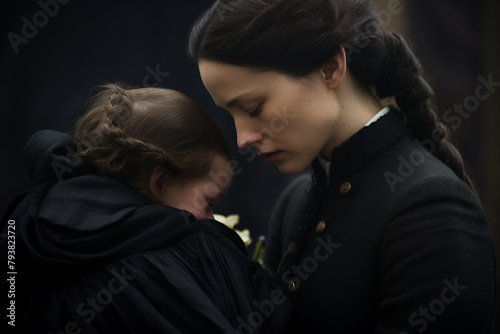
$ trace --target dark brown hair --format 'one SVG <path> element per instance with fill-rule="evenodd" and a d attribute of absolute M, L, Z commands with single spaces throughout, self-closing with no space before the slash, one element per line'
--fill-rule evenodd
<path fill-rule="evenodd" d="M 91 106 L 87 113 L 78 120 L 74 133 L 74 138 L 77 148 L 77 157 L 85 159 L 95 166 L 100 174 L 126 183 L 144 193 L 149 194 L 149 174 L 155 165 L 164 165 L 176 177 L 196 178 L 207 175 L 212 167 L 213 158 L 218 154 L 230 160 L 231 156 L 227 143 L 216 125 L 204 111 L 188 97 L 174 90 L 158 88 L 127 89 L 119 84 L 107 84 L 102 86 L 103 90 L 93 97 Z"/>
<path fill-rule="evenodd" d="M 409 131 L 416 139 L 425 140 L 439 138 L 432 153 L 447 165 L 474 190 L 473 184 L 467 175 L 461 155 L 449 139 L 449 130 L 439 119 L 433 91 L 425 78 L 422 66 L 403 38 L 384 29 L 373 4 L 368 0 L 218 0 L 195 23 L 189 36 L 188 53 L 194 61 L 213 60 L 235 65 L 275 71 L 295 77 L 306 76 L 332 59 L 343 47 L 346 51 L 348 68 L 357 81 L 366 89 L 371 89 L 379 99 L 394 98 L 399 108 L 404 114 Z"/>

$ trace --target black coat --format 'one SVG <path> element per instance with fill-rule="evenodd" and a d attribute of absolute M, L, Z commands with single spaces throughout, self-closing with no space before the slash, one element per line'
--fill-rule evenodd
<path fill-rule="evenodd" d="M 96 175 L 83 162 L 76 164 L 65 156 L 72 150 L 70 136 L 52 131 L 42 131 L 33 136 L 25 152 L 34 188 L 9 214 L 1 232 L 10 235 L 15 231 L 15 267 L 10 271 L 16 271 L 16 327 L 20 332 L 35 333 L 242 333 L 281 332 L 289 317 L 291 307 L 282 283 L 271 281 L 259 264 L 248 260 L 244 244 L 235 232 L 220 223 L 211 220 L 197 221 L 190 213 L 154 203 L 146 196 L 122 183 Z M 8 239 L 1 239 L 4 264 Z"/>
<path fill-rule="evenodd" d="M 371 125 L 362 129 L 332 153 L 329 184 L 322 165 L 317 159 L 313 164 L 313 177 L 305 176 L 299 179 L 284 193 L 275 210 L 268 240 L 265 263 L 270 268 L 278 271 L 278 277 L 288 284 L 294 310 L 292 333 L 397 333 L 465 333 L 469 334 L 492 333 L 496 288 L 496 269 L 493 239 L 481 205 L 471 189 L 448 168 L 408 135 L 400 113 L 393 109 L 390 113 Z"/>

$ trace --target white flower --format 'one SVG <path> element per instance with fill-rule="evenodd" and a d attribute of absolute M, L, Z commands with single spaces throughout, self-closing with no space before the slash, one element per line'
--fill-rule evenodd
<path fill-rule="evenodd" d="M 252 243 L 252 238 L 250 237 L 250 233 L 249 229 L 245 229 L 243 230 L 235 230 L 235 231 L 240 237 L 243 241 L 247 247 Z"/>
<path fill-rule="evenodd" d="M 239 215 L 236 214 L 227 216 L 228 217 L 218 214 L 214 214 L 214 219 L 219 222 L 234 230 L 234 228 L 239 222 Z M 245 229 L 243 230 L 235 230 L 235 231 L 240 237 L 242 239 L 246 246 L 249 246 L 252 242 L 249 229 Z"/>
<path fill-rule="evenodd" d="M 234 226 L 238 224 L 239 222 L 239 215 L 235 214 L 233 215 L 225 216 L 218 214 L 214 214 L 214 218 L 217 222 L 218 221 L 232 229 L 234 229 Z"/>

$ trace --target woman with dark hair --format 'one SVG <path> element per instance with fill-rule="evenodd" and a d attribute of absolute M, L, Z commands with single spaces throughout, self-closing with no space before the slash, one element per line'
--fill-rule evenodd
<path fill-rule="evenodd" d="M 495 249 L 487 221 L 459 152 L 450 141 L 448 127 L 439 119 L 433 91 L 426 80 L 421 65 L 402 37 L 384 29 L 372 4 L 367 0 L 221 0 L 216 2 L 196 21 L 189 38 L 188 53 L 198 62 L 202 80 L 218 106 L 226 109 L 234 119 L 239 147 L 253 149 L 269 163 L 276 164 L 283 173 L 296 174 L 312 166 L 312 177 L 302 176 L 287 189 L 277 203 L 270 227 L 265 263 L 288 287 L 294 309 L 290 333 L 492 333 L 496 288 Z"/>
<path fill-rule="evenodd" d="M 244 243 L 235 232 L 213 220 L 213 208 L 229 187 L 232 177 L 231 158 L 227 144 L 214 122 L 189 98 L 176 91 L 157 88 L 127 89 L 119 85 L 109 84 L 95 97 L 91 108 L 78 122 L 73 136 L 48 130 L 36 133 L 26 145 L 25 156 L 33 185 L 32 191 L 15 202 L 7 213 L 2 232 L 9 236 L 0 242 L 3 254 L 18 265 L 9 271 L 17 271 L 15 310 L 18 322 L 12 321 L 22 333 L 209 333 L 280 333 L 290 312 L 283 284 L 271 281 L 259 264 L 248 260 Z"/>

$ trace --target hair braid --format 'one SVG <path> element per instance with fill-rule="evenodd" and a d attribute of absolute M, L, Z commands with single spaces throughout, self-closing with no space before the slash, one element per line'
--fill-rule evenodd
<path fill-rule="evenodd" d="M 350 52 L 348 59 L 348 67 L 358 82 L 365 87 L 373 87 L 376 95 L 379 99 L 393 97 L 406 120 L 407 128 L 413 137 L 422 142 L 432 141 L 433 145 L 426 146 L 429 151 L 454 171 L 457 176 L 463 180 L 475 191 L 475 187 L 466 172 L 463 160 L 459 151 L 450 141 L 450 132 L 447 126 L 440 120 L 437 107 L 434 101 L 435 93 L 427 81 L 421 64 L 404 39 L 397 34 L 388 32 L 381 27 L 378 21 L 370 21 L 369 24 L 376 24 L 376 29 L 352 35 L 344 44 L 347 48 L 362 39 L 366 40 L 365 47 L 359 52 Z"/>
<path fill-rule="evenodd" d="M 407 126 L 412 136 L 420 141 L 433 141 L 433 145 L 427 148 L 439 159 L 454 171 L 457 176 L 463 180 L 474 190 L 474 186 L 466 172 L 463 160 L 459 150 L 450 142 L 450 132 L 447 126 L 440 120 L 437 107 L 434 101 L 434 92 L 427 81 L 421 64 L 403 38 L 394 33 L 384 32 L 384 41 L 387 52 L 386 60 L 374 82 L 376 94 L 379 98 L 394 97 L 400 109 L 404 113 Z"/>
<path fill-rule="evenodd" d="M 102 108 L 92 109 L 96 112 L 100 112 L 100 117 L 96 118 L 88 117 L 95 122 L 94 126 L 86 126 L 85 117 L 82 121 L 76 132 L 80 148 L 78 155 L 81 157 L 91 161 L 96 165 L 100 173 L 105 176 L 122 179 L 121 174 L 127 164 L 132 163 L 139 158 L 143 163 L 150 164 L 164 164 L 170 167 L 174 167 L 170 156 L 160 147 L 133 137 L 124 130 L 124 124 L 131 112 L 133 101 L 122 87 L 112 84 L 102 86 L 107 89 L 97 95 L 94 104 L 95 107 L 105 101 Z"/>
<path fill-rule="evenodd" d="M 74 134 L 77 149 L 76 156 L 84 159 L 96 166 L 99 174 L 125 182 L 142 192 L 148 193 L 148 174 L 155 165 L 165 166 L 176 177 L 186 176 L 197 177 L 209 172 L 213 155 L 218 153 L 230 160 L 230 153 L 223 137 L 211 119 L 191 100 L 183 94 L 171 90 L 155 88 L 126 89 L 116 84 L 107 84 L 93 99 L 90 109 L 77 123 Z"/>

